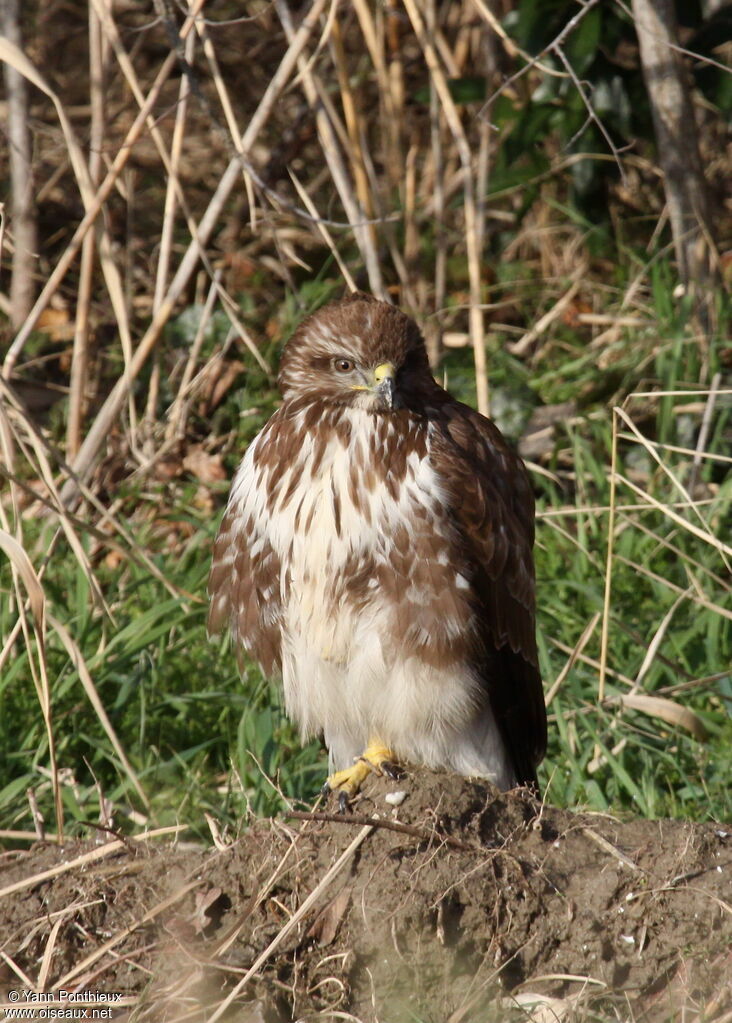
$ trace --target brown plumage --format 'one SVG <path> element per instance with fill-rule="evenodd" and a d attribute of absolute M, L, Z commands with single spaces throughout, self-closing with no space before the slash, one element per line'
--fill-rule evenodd
<path fill-rule="evenodd" d="M 303 736 L 324 733 L 332 770 L 342 770 L 378 740 L 377 762 L 395 757 L 491 778 L 503 787 L 536 783 L 536 767 L 546 751 L 546 717 L 535 640 L 533 537 L 534 501 L 525 468 L 492 422 L 452 398 L 432 379 L 422 338 L 415 323 L 394 307 L 360 294 L 327 306 L 303 322 L 284 349 L 279 379 L 284 402 L 248 449 L 237 475 L 215 545 L 209 585 L 211 633 L 231 627 L 238 651 L 254 657 L 267 675 L 282 675 L 288 713 L 298 722 Z"/>

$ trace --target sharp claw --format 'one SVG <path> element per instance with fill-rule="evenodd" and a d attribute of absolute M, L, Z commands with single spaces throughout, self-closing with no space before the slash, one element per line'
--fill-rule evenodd
<path fill-rule="evenodd" d="M 392 762 L 387 760 L 383 760 L 376 763 L 364 756 L 357 758 L 369 767 L 371 771 L 380 777 L 385 776 L 393 780 L 397 780 L 403 776 L 403 772 L 398 764 Z"/>
<path fill-rule="evenodd" d="M 390 761 L 382 761 L 379 766 L 382 773 L 392 780 L 398 780 L 404 777 L 404 771 L 396 764 Z"/>
<path fill-rule="evenodd" d="M 380 776 L 384 775 L 393 780 L 401 778 L 403 773 L 400 767 L 390 759 L 390 750 L 381 743 L 371 741 L 361 757 L 356 758 L 352 766 L 336 771 L 329 776 L 322 788 L 322 793 L 326 798 L 332 793 L 337 793 L 338 797 L 339 812 L 343 814 L 348 812 L 351 800 L 358 794 L 364 781 L 372 772 Z"/>

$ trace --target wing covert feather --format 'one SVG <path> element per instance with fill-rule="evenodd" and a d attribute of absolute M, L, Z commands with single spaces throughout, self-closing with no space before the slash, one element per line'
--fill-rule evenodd
<path fill-rule="evenodd" d="M 280 561 L 269 540 L 258 524 L 261 518 L 255 512 L 256 496 L 250 492 L 241 493 L 235 482 L 214 546 L 208 585 L 210 604 L 207 627 L 209 635 L 218 634 L 230 627 L 238 660 L 241 665 L 244 651 L 256 659 L 265 675 L 278 674 L 281 669 L 281 629 L 282 607 L 280 591 Z M 244 472 L 247 460 L 253 461 L 255 453 L 252 445 L 239 471 Z"/>
<path fill-rule="evenodd" d="M 472 573 L 471 579 L 482 636 L 482 663 L 478 666 L 490 703 L 521 782 L 536 784 L 535 768 L 545 754 L 547 737 L 546 713 L 535 638 L 535 580 L 532 550 L 534 537 L 534 499 L 526 469 L 518 455 L 511 450 L 493 423 L 465 405 L 451 400 L 443 404 L 433 430 L 430 459 L 444 487 Z"/>

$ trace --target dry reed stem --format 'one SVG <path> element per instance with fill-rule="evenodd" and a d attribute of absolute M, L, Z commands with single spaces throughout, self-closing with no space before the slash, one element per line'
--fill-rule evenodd
<path fill-rule="evenodd" d="M 316 228 L 330 250 L 351 292 L 358 291 L 357 286 L 346 264 L 343 260 L 326 225 L 321 219 L 314 203 L 292 169 L 289 168 L 288 173 L 305 207 L 313 218 Z"/>
<path fill-rule="evenodd" d="M 661 512 L 678 525 L 716 549 L 722 555 L 732 557 L 732 547 L 716 537 L 710 532 L 709 528 L 701 529 L 671 510 L 670 506 L 656 499 L 619 472 L 616 479 L 629 488 L 650 506 Z M 688 506 L 695 510 L 699 502 L 691 501 Z"/>
<path fill-rule="evenodd" d="M 465 233 L 470 287 L 470 302 L 469 315 L 471 339 L 474 349 L 477 401 L 478 410 L 485 415 L 489 415 L 489 396 L 481 288 L 481 258 L 475 201 L 475 194 L 470 147 L 449 89 L 445 75 L 439 63 L 433 42 L 428 33 L 417 0 L 404 0 L 404 4 L 421 47 L 447 123 L 458 151 L 463 173 Z"/>
<path fill-rule="evenodd" d="M 175 62 L 176 53 L 169 54 L 163 64 L 147 97 L 143 97 L 131 65 L 119 41 L 114 24 L 103 4 L 105 0 L 94 0 L 97 12 L 114 47 L 117 58 L 140 104 L 140 110 L 124 141 L 106 178 L 94 193 L 83 157 L 74 137 L 65 130 L 70 157 L 76 172 L 86 209 L 86 213 L 63 254 L 50 276 L 31 312 L 9 349 L 3 367 L 3 376 L 9 377 L 17 359 L 38 319 L 61 282 L 112 189 L 115 185 L 145 124 L 150 124 L 153 137 L 157 144 L 162 158 L 169 170 L 169 165 L 159 132 L 150 118 L 150 112 Z M 116 268 L 108 255 L 109 243 L 105 232 L 102 263 L 120 331 L 124 349 L 129 357 L 131 350 L 123 293 Z M 195 0 L 192 13 L 181 28 L 181 38 L 185 38 L 193 25 L 193 17 L 206 0 Z M 57 110 L 63 127 L 67 123 L 63 109 L 58 103 Z M 35 84 L 44 89 L 55 103 L 55 98 L 40 79 Z M 26 61 L 27 72 L 37 78 L 37 74 Z M 130 411 L 134 418 L 134 406 Z"/>
<path fill-rule="evenodd" d="M 668 538 L 645 526 L 638 518 L 632 519 L 628 516 L 622 515 L 623 521 L 628 522 L 633 527 L 653 539 L 655 543 L 663 547 L 681 561 L 685 561 L 699 571 L 708 576 L 710 581 L 728 593 L 732 592 L 732 584 L 728 581 L 694 558 L 688 553 L 670 542 Z M 640 511 L 648 510 L 646 505 L 632 506 L 633 510 Z M 675 503 L 673 507 L 688 507 L 687 503 Z M 624 512 L 624 507 L 618 505 L 618 513 Z M 716 499 L 710 499 L 707 504 L 716 503 Z"/>
<path fill-rule="evenodd" d="M 683 593 L 678 595 L 658 626 L 647 648 L 641 665 L 635 677 L 634 691 L 640 688 L 641 683 L 654 661 L 675 613 L 682 602 L 690 596 L 692 591 L 690 587 Z"/>
<path fill-rule="evenodd" d="M 258 957 L 242 978 L 209 1018 L 209 1023 L 215 1023 L 226 1011 L 249 982 L 313 907 L 323 893 L 352 857 L 361 844 L 374 830 L 374 826 L 369 824 L 363 827 L 336 861 L 330 868 L 288 921 Z"/>
<path fill-rule="evenodd" d="M 45 613 L 45 595 L 39 579 L 26 552 L 19 542 L 4 529 L 0 529 L 0 547 L 9 558 L 14 572 L 20 577 L 24 584 L 33 618 L 42 626 L 44 621 Z"/>
<path fill-rule="evenodd" d="M 4 259 L 5 247 L 5 231 L 6 227 L 5 208 L 5 203 L 0 203 L 0 259 Z M 12 308 L 11 303 L 4 292 L 0 292 L 0 309 L 6 316 L 10 317 Z"/>
<path fill-rule="evenodd" d="M 378 256 L 368 225 L 364 223 L 365 215 L 359 205 L 346 170 L 336 135 L 336 126 L 339 122 L 332 109 L 326 114 L 329 103 L 327 92 L 323 89 L 305 57 L 301 54 L 297 59 L 299 74 L 306 99 L 314 114 L 321 148 L 366 268 L 371 290 L 377 297 L 386 299 Z M 274 0 L 275 8 L 291 45 L 295 37 L 291 16 L 286 0 Z"/>
<path fill-rule="evenodd" d="M 656 399 L 664 397 L 693 397 L 698 398 L 703 397 L 709 394 L 709 389 L 705 387 L 701 386 L 695 389 L 686 389 L 647 391 L 635 391 L 631 394 L 627 395 L 623 403 L 626 404 L 638 399 Z M 703 411 L 707 402 L 700 403 L 687 406 L 679 407 L 678 411 Z M 721 389 L 716 392 L 718 396 L 732 396 L 732 389 Z"/>
<path fill-rule="evenodd" d="M 732 620 L 732 611 L 688 590 L 676 585 L 666 578 L 657 574 L 641 564 L 628 560 L 621 555 L 617 555 L 617 561 L 626 565 L 647 578 L 662 585 L 674 593 L 688 595 L 692 602 L 725 618 Z"/>
<path fill-rule="evenodd" d="M 47 280 L 28 317 L 8 349 L 2 371 L 4 378 L 10 377 L 18 357 L 52 297 L 56 292 L 76 256 L 87 233 L 94 223 L 105 202 L 115 185 L 131 154 L 134 145 L 146 123 L 147 116 L 157 99 L 160 91 L 175 64 L 175 54 L 168 54 L 147 97 L 144 108 L 140 110 L 104 180 L 97 190 L 93 200 L 63 253 Z"/>
<path fill-rule="evenodd" d="M 390 188 L 395 191 L 399 191 L 401 184 L 400 127 L 403 122 L 400 109 L 398 109 L 399 97 L 393 94 L 384 51 L 384 33 L 379 31 L 370 7 L 365 0 L 354 0 L 353 5 L 355 9 L 360 27 L 374 70 L 378 87 L 380 128 L 381 138 L 385 140 L 385 166 Z M 379 18 L 383 24 L 383 15 Z"/>
<path fill-rule="evenodd" d="M 699 451 L 698 447 L 694 449 L 643 438 L 644 446 L 656 449 L 684 455 L 726 464 L 732 464 L 732 457 L 709 451 Z M 634 433 L 625 433 L 621 431 L 618 435 L 620 439 L 628 440 L 636 442 L 639 437 Z M 688 507 L 701 503 L 690 499 L 688 501 L 676 503 L 675 507 Z"/>
<path fill-rule="evenodd" d="M 172 597 L 200 602 L 201 598 L 172 584 L 114 515 L 114 507 L 105 507 L 95 494 L 87 489 L 84 485 L 80 485 L 80 493 L 100 515 L 99 524 L 107 523 L 124 539 L 124 544 L 117 541 L 100 529 L 74 516 L 56 501 L 37 493 L 23 480 L 5 470 L 0 465 L 0 477 L 4 477 L 15 487 L 23 490 L 29 497 L 49 511 L 66 518 L 70 526 L 83 534 L 89 534 L 102 546 L 122 555 L 144 568 L 163 586 Z M 111 621 L 116 620 L 103 597 L 100 604 Z M 96 577 L 91 577 L 90 587 L 94 593 L 98 587 Z M 2 667 L 4 654 L 0 654 L 0 668 Z M 63 469 L 67 469 L 61 458 L 59 460 Z"/>
<path fill-rule="evenodd" d="M 461 72 L 460 64 L 453 53 L 443 33 L 440 28 L 439 21 L 435 20 L 434 30 L 430 37 L 434 40 L 436 52 L 443 62 L 447 76 L 451 78 L 456 78 L 460 76 Z M 460 48 L 461 31 L 458 27 L 456 48 Z"/>
<path fill-rule="evenodd" d="M 154 314 L 160 306 L 166 289 L 170 266 L 177 205 L 177 192 L 176 183 L 179 179 L 179 170 L 184 138 L 190 89 L 189 76 L 182 73 L 179 87 L 178 100 L 172 137 L 170 158 L 171 172 L 167 179 L 161 234 L 152 305 Z M 160 381 L 160 361 L 156 351 L 150 378 L 146 406 L 146 427 L 149 431 L 156 418 Z M 184 43 L 184 59 L 191 65 L 194 55 L 195 36 L 190 32 Z"/>
<path fill-rule="evenodd" d="M 58 932 L 65 921 L 63 916 L 59 916 L 52 926 L 46 943 L 35 989 L 39 991 L 45 991 L 50 970 Z"/>
<path fill-rule="evenodd" d="M 189 210 L 187 201 L 175 168 L 168 156 L 163 138 L 153 118 L 148 118 L 148 126 L 171 185 L 185 215 L 186 222 L 193 244 L 197 246 L 198 255 L 211 275 L 214 276 L 205 251 L 206 240 L 201 238 L 200 231 Z M 113 21 L 108 16 L 104 21 L 104 26 L 115 49 L 116 56 L 139 105 L 143 106 L 144 98 L 132 65 L 123 48 Z M 225 306 L 229 316 L 249 350 L 264 371 L 268 374 L 269 368 L 248 333 L 239 322 L 235 314 L 235 305 L 225 296 L 221 296 L 226 299 Z M 186 37 L 192 19 L 198 28 L 201 0 L 197 0 L 189 6 L 189 16 L 180 33 L 182 39 L 186 38 L 186 47 L 191 34 Z M 132 426 L 130 437 L 133 447 L 135 442 L 134 417 L 134 406 L 130 405 L 130 414 Z M 241 152 L 242 142 L 236 137 L 235 148 Z M 227 96 L 224 92 L 224 101 L 230 113 L 231 109 Z M 129 380 L 129 362 L 125 362 Z M 94 0 L 98 5 L 104 0 Z M 232 113 L 232 125 L 236 128 Z M 248 184 L 248 176 L 244 176 Z M 154 305 L 154 313 L 158 311 Z"/>
<path fill-rule="evenodd" d="M 0 59 L 34 85 L 50 99 L 55 109 L 64 138 L 69 159 L 83 199 L 87 201 L 93 191 L 83 153 L 62 103 L 58 96 L 50 87 L 22 50 L 8 39 L 0 36 Z"/>
<path fill-rule="evenodd" d="M 706 444 L 710 429 L 721 381 L 721 372 L 717 371 L 712 378 L 710 389 L 705 407 L 696 447 L 692 471 L 688 488 L 690 492 L 694 490 L 702 460 L 705 455 L 704 449 Z"/>
<path fill-rule="evenodd" d="M 91 305 L 95 242 L 95 235 L 90 232 L 84 239 L 82 246 L 73 348 L 71 364 L 66 443 L 67 457 L 73 458 L 80 447 L 88 376 L 89 314 Z M 105 127 L 103 77 L 107 48 L 101 32 L 101 25 L 93 5 L 89 5 L 89 28 L 90 92 L 91 120 L 89 142 L 89 174 L 93 188 L 98 187 L 102 166 L 102 153 Z"/>
<path fill-rule="evenodd" d="M 30 831 L 10 829 L 0 829 L 0 840 L 15 841 L 26 841 L 34 843 L 38 841 L 38 835 L 36 831 Z M 44 836 L 44 842 L 56 844 L 62 844 L 65 840 L 65 836 L 52 834 Z"/>
<path fill-rule="evenodd" d="M 0 898 L 8 896 L 27 889 L 65 873 L 87 866 L 122 850 L 131 843 L 143 843 L 153 838 L 174 834 L 178 834 L 186 829 L 186 825 L 172 825 L 153 830 L 137 835 L 111 841 L 106 844 L 47 870 L 40 872 L 0 889 Z"/>
<path fill-rule="evenodd" d="M 672 726 L 684 728 L 698 741 L 702 742 L 708 739 L 708 732 L 700 717 L 692 710 L 664 697 L 653 695 L 630 693 L 605 701 L 610 705 L 617 702 L 624 708 L 632 709 L 664 721 Z"/>
<path fill-rule="evenodd" d="M 108 41 L 114 51 L 117 62 L 140 109 L 145 105 L 144 92 L 139 82 L 133 65 L 123 46 L 115 23 L 106 5 L 106 0 L 93 0 Z M 172 187 L 185 215 L 187 226 L 193 240 L 199 243 L 201 258 L 206 261 L 204 245 L 199 242 L 197 225 L 190 212 L 176 169 L 169 156 L 165 142 L 154 118 L 148 113 L 147 126 L 166 173 L 168 184 Z M 122 318 L 117 316 L 124 358 L 125 374 L 129 373 L 132 360 L 132 347 L 126 326 L 126 315 L 123 308 Z M 129 436 L 131 448 L 135 452 L 137 440 L 136 411 L 131 380 L 128 376 L 128 406 L 130 425 Z M 180 32 L 187 48 L 193 36 L 191 25 L 200 10 L 203 0 L 198 0 L 189 6 L 189 16 Z"/>
<path fill-rule="evenodd" d="M 596 612 L 586 626 L 578 640 L 568 659 L 545 695 L 545 704 L 548 708 L 562 686 L 566 678 L 592 636 L 600 619 L 600 612 Z"/>
<path fill-rule="evenodd" d="M 699 511 L 689 491 L 672 471 L 666 463 L 662 461 L 654 445 L 648 443 L 628 415 L 621 407 L 614 410 L 630 430 L 636 440 L 641 444 L 687 502 L 701 524 L 706 529 L 701 533 L 702 539 L 706 537 L 708 542 L 716 547 L 715 538 L 708 531 L 708 524 Z M 726 553 L 732 555 L 732 548 L 722 545 L 719 549 L 722 554 Z M 730 564 L 725 560 L 725 566 L 728 572 L 732 572 Z"/>
<path fill-rule="evenodd" d="M 573 274 L 571 285 L 546 313 L 542 315 L 532 327 L 516 342 L 509 342 L 506 347 L 516 357 L 524 356 L 533 344 L 547 329 L 553 323 L 562 315 L 579 291 L 587 273 L 588 267 L 587 263 L 581 263 Z"/>
<path fill-rule="evenodd" d="M 151 805 L 132 766 L 129 761 L 119 740 L 95 687 L 90 673 L 79 647 L 64 625 L 53 616 L 49 614 L 48 621 L 60 638 L 68 654 L 91 704 L 121 763 L 124 770 L 132 783 L 148 813 L 151 813 Z"/>
<path fill-rule="evenodd" d="M 9 408 L 13 410 L 22 424 L 36 461 L 34 466 L 29 455 L 26 451 L 27 460 L 31 463 L 36 478 L 43 482 L 48 492 L 49 502 L 58 513 L 60 526 L 78 563 L 81 568 L 88 583 L 96 606 L 101 607 L 111 618 L 111 613 L 93 572 L 87 555 L 63 507 L 47 454 L 47 443 L 36 425 L 27 417 L 12 388 L 5 380 L 0 377 L 0 393 L 4 394 Z M 43 500 L 40 494 L 33 493 L 36 499 Z M 16 507 L 16 523 L 20 519 Z M 5 419 L 4 409 L 1 418 Z M 20 439 L 16 430 L 16 436 Z"/>
<path fill-rule="evenodd" d="M 600 660 L 597 701 L 601 704 L 604 698 L 607 669 L 609 638 L 610 607 L 612 584 L 612 573 L 615 532 L 617 469 L 617 434 L 618 430 L 617 417 L 613 408 L 612 425 L 610 482 L 610 501 L 607 532 L 608 538 L 607 544 L 602 621 Z M 599 755 L 599 745 L 595 744 L 595 760 Z"/>
<path fill-rule="evenodd" d="M 153 920 L 167 909 L 174 905 L 190 892 L 204 883 L 204 878 L 199 878 L 180 887 L 171 895 L 153 907 L 140 918 L 121 930 L 61 977 L 54 982 L 53 989 L 60 989 L 65 987 L 106 954 L 137 930 Z M 84 984 L 83 980 L 78 984 Z"/>
<path fill-rule="evenodd" d="M 8 966 L 12 971 L 21 981 L 25 986 L 27 990 L 33 990 L 34 986 L 32 981 L 27 975 L 14 961 L 10 956 L 1 949 L 0 950 L 0 957 Z M 10 1007 L 10 1003 L 8 1003 L 8 1007 Z"/>
<path fill-rule="evenodd" d="M 27 554 L 19 542 L 4 530 L 0 529 L 0 547 L 10 559 L 14 590 L 18 608 L 20 624 L 28 654 L 28 661 L 44 723 L 49 749 L 50 775 L 53 793 L 57 834 L 62 836 L 64 828 L 64 815 L 56 752 L 55 734 L 53 728 L 51 694 L 46 655 L 45 637 L 46 619 L 46 598 L 38 576 Z M 29 629 L 24 599 L 19 586 L 19 576 L 25 586 L 31 611 L 31 628 Z M 31 642 L 31 631 L 35 642 Z"/>
<path fill-rule="evenodd" d="M 374 215 L 373 201 L 365 168 L 361 142 L 361 138 L 364 130 L 363 119 L 358 109 L 350 83 L 349 71 L 338 18 L 334 18 L 330 35 L 331 48 L 338 81 L 349 145 L 347 151 L 350 158 L 352 173 L 358 199 L 364 212 L 369 219 Z M 375 225 L 371 223 L 366 226 L 372 237 L 372 244 L 376 243 Z"/>
<path fill-rule="evenodd" d="M 434 292 L 434 310 L 439 311 L 444 308 L 446 300 L 447 266 L 447 239 L 445 219 L 445 165 L 443 149 L 441 120 L 439 103 L 434 84 L 430 79 L 430 143 L 434 169 L 434 181 L 432 194 L 434 217 L 435 243 Z M 429 356 L 431 365 L 436 366 L 439 359 L 441 346 L 438 326 L 436 331 L 430 331 L 427 338 Z M 428 15 L 428 31 L 431 31 L 435 18 L 435 0 L 430 0 L 427 11 Z"/>
<path fill-rule="evenodd" d="M 242 171 L 238 155 L 230 161 L 198 226 L 198 238 L 191 241 L 159 307 L 138 346 L 128 373 L 128 380 L 136 378 L 158 341 L 160 334 L 190 278 L 200 257 L 201 247 L 206 245 L 227 200 Z M 302 51 L 314 29 L 326 0 L 315 0 L 291 41 L 241 139 L 242 150 L 247 154 L 272 111 L 277 98 L 289 79 Z M 127 391 L 126 380 L 119 380 L 106 399 L 85 439 L 72 467 L 76 477 L 84 482 L 112 425 L 124 403 Z M 78 483 L 76 479 L 69 479 L 62 490 L 62 498 L 66 504 L 78 497 Z M 168 56 L 156 80 L 156 86 L 165 70 L 165 77 L 169 74 L 175 54 Z M 190 14 L 180 32 L 183 38 L 185 28 L 193 23 Z M 203 0 L 196 0 L 196 10 Z"/>
<path fill-rule="evenodd" d="M 576 652 L 576 646 L 571 646 L 553 637 L 549 637 L 549 641 L 552 646 L 566 654 L 575 656 L 575 660 L 580 662 L 598 672 L 600 668 L 600 661 L 582 652 Z M 606 669 L 606 676 L 617 680 L 630 688 L 634 685 L 634 680 L 618 670 L 612 669 L 608 666 Z"/>
<path fill-rule="evenodd" d="M 208 328 L 218 294 L 218 287 L 220 280 L 221 272 L 217 270 L 211 283 L 209 290 L 183 372 L 180 385 L 168 413 L 168 420 L 165 430 L 165 438 L 167 442 L 184 436 L 187 410 L 189 403 L 188 394 L 195 370 L 195 366 Z"/>
<path fill-rule="evenodd" d="M 5 87 L 4 118 L 4 135 L 7 141 L 8 155 L 10 221 L 12 225 L 12 264 L 8 299 L 6 310 L 13 326 L 20 326 L 32 304 L 36 285 L 34 277 L 38 250 L 38 218 L 34 198 L 33 142 L 32 138 L 29 95 L 26 80 L 20 72 L 6 63 L 2 68 Z M 0 33 L 18 48 L 22 46 L 20 0 L 5 0 L 0 7 Z M 0 253 L 2 253 L 2 227 L 0 227 Z"/>
<path fill-rule="evenodd" d="M 403 205 L 404 227 L 404 264 L 410 284 L 415 278 L 415 267 L 419 254 L 420 237 L 416 214 L 417 188 L 417 162 L 419 151 L 419 145 L 414 143 L 409 146 L 404 171 L 404 194 Z"/>
<path fill-rule="evenodd" d="M 94 189 L 91 177 L 82 152 L 61 102 L 58 97 L 24 55 L 5 40 L 0 39 L 0 55 L 49 97 L 54 105 L 60 122 L 72 167 L 74 171 L 85 208 L 89 209 L 94 203 Z M 103 274 L 107 284 L 108 293 L 114 310 L 123 347 L 127 351 L 131 351 L 131 341 L 122 286 L 118 270 L 111 254 L 111 241 L 103 225 L 95 224 Z M 14 350 L 27 325 L 28 320 L 10 347 L 6 358 L 4 372 L 9 376 L 14 362 Z M 38 304 L 37 302 L 28 318 L 32 319 Z"/>
<path fill-rule="evenodd" d="M 172 251 L 172 246 L 178 195 L 176 184 L 181 188 L 178 173 L 184 140 L 190 90 L 190 82 L 187 74 L 181 74 L 171 143 L 170 160 L 171 173 L 167 176 L 159 252 L 154 287 L 152 308 L 155 313 L 160 306 L 166 290 Z M 190 32 L 185 41 L 185 59 L 191 64 L 194 54 L 195 35 Z"/>
<path fill-rule="evenodd" d="M 579 515 L 604 515 L 610 511 L 610 505 L 578 505 L 574 506 L 567 506 L 551 509 L 541 509 L 536 512 L 536 520 L 546 520 L 550 521 L 557 518 L 568 517 Z M 688 508 L 692 503 L 700 507 L 707 506 L 717 503 L 717 498 L 707 498 L 691 502 L 685 501 L 669 502 L 667 507 L 678 508 Z M 647 510 L 647 504 L 616 504 L 616 512 L 626 512 Z"/>
<path fill-rule="evenodd" d="M 211 75 L 224 115 L 230 137 L 227 141 L 233 144 L 235 150 L 243 159 L 241 163 L 241 171 L 247 195 L 247 199 L 250 213 L 250 228 L 253 234 L 257 227 L 255 195 L 251 176 L 245 164 L 247 153 L 243 147 L 241 134 L 227 89 L 220 71 L 215 51 L 210 39 L 204 19 L 198 17 L 196 21 L 196 29 L 201 41 L 204 53 L 211 71 Z"/>
<path fill-rule="evenodd" d="M 389 156 L 388 165 L 391 177 L 391 187 L 402 194 L 403 150 L 404 142 L 402 128 L 404 122 L 405 92 L 400 25 L 399 0 L 387 0 L 386 12 L 382 14 L 381 48 L 388 56 L 384 58 L 387 70 L 387 78 L 386 93 L 389 97 L 391 106 L 390 118 L 386 126 L 386 137 L 389 141 Z"/>

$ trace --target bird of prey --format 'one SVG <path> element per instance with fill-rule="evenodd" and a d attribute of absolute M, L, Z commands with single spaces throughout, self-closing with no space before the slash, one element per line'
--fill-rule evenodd
<path fill-rule="evenodd" d="M 237 651 L 254 657 L 265 674 L 282 678 L 286 710 L 304 738 L 322 734 L 329 753 L 328 789 L 336 792 L 344 809 L 370 771 L 392 773 L 396 765 L 412 762 L 490 780 L 504 790 L 523 784 L 536 787 L 536 768 L 546 750 L 546 716 L 535 641 L 534 499 L 524 465 L 491 421 L 453 398 L 433 379 L 418 325 L 396 307 L 359 293 L 321 308 L 302 323 L 284 347 L 279 375 L 283 403 L 245 451 L 215 543 L 209 582 L 209 634 L 230 628 Z"/>

